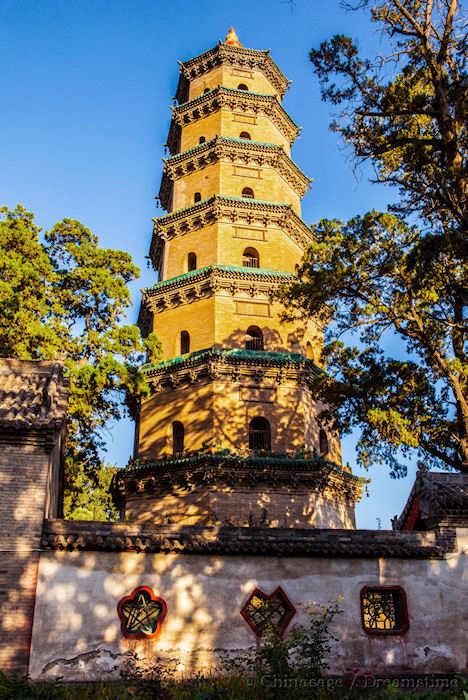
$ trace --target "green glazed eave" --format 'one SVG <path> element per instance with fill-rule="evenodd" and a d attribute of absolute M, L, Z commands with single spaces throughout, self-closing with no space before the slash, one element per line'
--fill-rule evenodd
<path fill-rule="evenodd" d="M 186 280 L 194 279 L 207 273 L 218 270 L 220 271 L 235 272 L 247 274 L 268 276 L 276 279 L 280 278 L 289 279 L 293 279 L 294 275 L 288 272 L 266 269 L 268 268 L 250 268 L 242 266 L 214 264 L 202 267 L 156 283 L 152 286 L 144 289 L 143 292 L 160 289 L 170 284 Z"/>
<path fill-rule="evenodd" d="M 218 86 L 192 100 L 189 100 L 174 107 L 174 111 L 183 111 L 189 104 L 191 107 L 195 106 L 211 95 L 213 95 L 219 88 Z M 271 98 L 276 100 L 281 107 L 282 106 L 278 99 L 272 94 L 256 92 L 251 90 L 248 91 L 222 86 L 223 90 L 237 94 L 240 96 L 251 95 L 263 98 Z M 294 125 L 297 126 L 288 114 L 287 116 Z"/>
<path fill-rule="evenodd" d="M 216 194 L 208 198 L 186 207 L 167 213 L 152 220 L 156 223 L 161 222 L 175 216 L 179 217 L 184 215 L 185 213 L 194 212 L 209 204 L 213 203 L 217 200 L 224 201 L 242 202 L 251 205 L 264 205 L 280 207 L 286 210 L 294 211 L 289 203 L 263 200 Z"/>
<path fill-rule="evenodd" d="M 290 353 L 281 351 L 249 350 L 242 348 L 221 349 L 213 347 L 209 347 L 183 355 L 180 355 L 170 359 L 162 361 L 156 364 L 146 364 L 142 366 L 141 371 L 145 373 L 155 370 L 176 366 L 185 362 L 190 362 L 200 359 L 206 355 L 244 360 L 259 361 L 263 364 L 282 362 L 313 365 L 315 369 L 320 370 L 313 361 L 298 353 Z"/>
<path fill-rule="evenodd" d="M 216 463 L 220 461 L 227 463 L 243 465 L 251 467 L 265 467 L 274 466 L 293 469 L 297 471 L 308 471 L 312 469 L 323 468 L 337 473 L 353 482 L 363 485 L 369 483 L 369 479 L 355 475 L 339 466 L 314 452 L 309 458 L 304 457 L 299 449 L 295 455 L 288 455 L 283 453 L 262 455 L 253 454 L 248 456 L 238 454 L 227 449 L 209 452 L 202 450 L 187 454 L 181 457 L 164 457 L 160 459 L 145 461 L 133 460 L 117 474 L 123 476 L 144 471 L 163 469 L 170 467 L 193 466 L 199 463 Z"/>
<path fill-rule="evenodd" d="M 269 142 L 263 142 L 235 137 L 216 136 L 212 139 L 196 145 L 189 149 L 183 151 L 168 158 L 163 158 L 163 162 L 170 162 L 174 163 L 178 160 L 214 145 L 217 142 L 238 143 L 264 147 L 279 151 L 284 151 L 284 148 L 280 145 Z"/>

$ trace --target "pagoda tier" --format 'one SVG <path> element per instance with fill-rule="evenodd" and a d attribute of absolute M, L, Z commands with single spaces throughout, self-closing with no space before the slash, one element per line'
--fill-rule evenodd
<path fill-rule="evenodd" d="M 116 499 L 122 506 L 128 519 L 153 525 L 266 527 L 327 528 L 334 527 L 355 528 L 354 504 L 362 489 L 360 480 L 332 464 L 307 454 L 264 456 L 252 456 L 233 454 L 226 450 L 212 452 L 206 450 L 178 458 L 149 461 L 134 461 L 126 470 L 124 475 L 118 474 L 114 484 Z"/>
<path fill-rule="evenodd" d="M 272 94 L 279 99 L 283 97 L 290 83 L 271 58 L 269 50 L 256 50 L 238 46 L 232 46 L 220 42 L 217 46 L 202 54 L 186 62 L 179 62 L 180 75 L 175 98 L 180 104 L 196 98 L 206 90 L 221 85 L 228 88 L 237 88 L 240 82 L 251 81 L 247 86 L 250 91 Z"/>
<path fill-rule="evenodd" d="M 269 130 L 272 142 L 283 147 L 288 152 L 299 132 L 299 128 L 283 108 L 275 96 L 230 88 L 216 87 L 197 98 L 173 108 L 171 124 L 166 145 L 172 155 L 188 150 L 198 144 L 200 136 L 197 124 L 202 120 L 206 139 L 210 140 L 221 133 L 228 137 L 236 137 L 239 132 L 239 126 L 247 128 L 259 126 L 262 131 Z"/>
<path fill-rule="evenodd" d="M 279 201 L 290 203 L 296 212 L 300 214 L 300 199 L 305 193 L 310 181 L 287 155 L 283 147 L 272 143 L 263 143 L 244 138 L 229 138 L 222 136 L 217 136 L 211 140 L 204 142 L 165 161 L 164 171 L 159 196 L 162 206 L 167 210 L 184 208 L 194 201 L 195 193 L 199 192 L 204 200 L 222 190 L 225 195 L 240 196 L 247 183 L 255 194 L 254 199 L 268 200 L 269 193 L 274 192 L 279 197 Z"/>
<path fill-rule="evenodd" d="M 196 452 L 208 446 L 212 449 L 227 449 L 240 454 L 253 451 L 295 454 L 299 449 L 318 453 L 319 446 L 324 452 L 317 415 L 321 407 L 314 400 L 310 385 L 312 376 L 321 371 L 314 362 L 297 353 L 241 348 L 228 349 L 212 346 L 148 366 L 143 370 L 152 388 L 152 395 L 145 401 L 138 432 L 139 458 L 150 461 L 158 456 L 171 457 L 174 453 L 172 426 L 176 421 L 185 427 L 183 449 L 175 452 Z M 263 443 L 261 434 L 257 445 L 248 432 L 248 424 L 260 414 L 269 424 L 270 444 Z M 340 465 L 340 442 L 335 432 L 330 431 L 327 438 L 326 459 Z"/>
<path fill-rule="evenodd" d="M 216 263 L 225 264 L 242 264 L 246 247 L 255 247 L 259 255 L 259 267 L 294 273 L 301 260 L 304 249 L 311 243 L 311 232 L 289 204 L 278 202 L 215 195 L 206 200 L 156 219 L 150 251 L 150 258 L 161 280 L 177 276 L 187 271 L 189 252 L 196 252 L 198 267 Z"/>
<path fill-rule="evenodd" d="M 157 523 L 262 525 L 296 527 L 354 527 L 354 503 L 360 491 L 359 481 L 341 466 L 340 439 L 332 420 L 320 422 L 324 407 L 314 398 L 313 379 L 321 369 L 322 329 L 313 319 L 285 319 L 277 291 L 292 281 L 312 234 L 301 218 L 301 200 L 311 182 L 291 159 L 290 148 L 299 130 L 280 104 L 288 82 L 266 51 L 244 49 L 232 29 L 225 42 L 180 66 L 180 78 L 168 138 L 169 158 L 165 158 L 159 200 L 168 213 L 156 219 L 149 257 L 158 273 L 158 282 L 144 290 L 139 322 L 144 335 L 154 331 L 163 344 L 161 361 L 142 369 L 152 390 L 140 405 L 135 444 L 135 461 L 119 474 L 116 487 L 126 517 Z"/>
<path fill-rule="evenodd" d="M 254 323 L 259 332 L 259 348 L 273 352 L 287 352 L 300 353 L 319 363 L 322 337 L 320 328 L 313 321 L 280 321 L 282 306 L 273 296 L 279 287 L 294 279 L 292 274 L 272 271 L 267 269 L 236 266 L 210 265 L 161 282 L 144 291 L 140 320 L 142 329 L 148 331 L 154 326 L 159 329 L 158 334 L 163 346 L 163 360 L 169 360 L 180 353 L 180 330 L 177 324 L 182 314 L 184 318 L 184 329 L 191 338 L 190 349 L 192 353 L 207 347 L 230 349 L 241 348 L 249 344 L 249 329 Z"/>

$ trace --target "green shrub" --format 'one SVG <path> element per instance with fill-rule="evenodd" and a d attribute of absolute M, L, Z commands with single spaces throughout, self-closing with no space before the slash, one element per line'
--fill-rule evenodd
<path fill-rule="evenodd" d="M 418 700 L 468 700 L 468 684 L 465 678 L 458 679 L 458 689 L 424 690 L 402 690 L 391 685 L 381 689 L 369 688 L 365 689 L 355 688 L 348 691 L 345 687 L 333 688 L 332 679 L 316 678 L 317 687 L 310 686 L 310 676 L 305 677 L 287 675 L 287 687 L 273 687 L 268 685 L 268 680 L 258 677 L 232 673 L 228 675 L 196 676 L 186 679 L 172 680 L 160 684 L 150 680 L 143 680 L 124 682 L 95 682 L 62 684 L 56 681 L 35 682 L 12 674 L 5 675 L 0 672 L 0 700 L 262 700 L 278 699 L 291 700 L 313 700 L 317 698 L 323 700 L 408 700 L 414 696 Z M 309 686 L 300 687 L 303 680 L 309 681 Z"/>
<path fill-rule="evenodd" d="M 322 677 L 328 666 L 326 658 L 331 649 L 331 643 L 335 638 L 329 630 L 334 619 L 341 611 L 338 600 L 326 606 L 310 605 L 306 608 L 308 618 L 307 623 L 295 626 L 286 637 L 282 637 L 271 623 L 264 630 L 258 646 L 233 657 L 229 656 L 224 657 L 223 665 L 228 674 L 234 674 L 241 678 L 244 686 L 244 694 L 238 696 L 245 698 L 245 689 L 249 684 L 261 694 L 252 696 L 264 700 L 284 698 L 320 698 L 331 697 L 329 688 Z"/>

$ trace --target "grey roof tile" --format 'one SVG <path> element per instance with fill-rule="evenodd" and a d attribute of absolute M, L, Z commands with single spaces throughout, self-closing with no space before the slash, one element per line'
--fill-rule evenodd
<path fill-rule="evenodd" d="M 67 412 L 68 394 L 68 381 L 65 377 L 62 363 L 52 361 L 37 361 L 21 360 L 10 358 L 0 358 L 0 428 L 16 429 L 41 428 L 51 428 L 63 423 Z"/>

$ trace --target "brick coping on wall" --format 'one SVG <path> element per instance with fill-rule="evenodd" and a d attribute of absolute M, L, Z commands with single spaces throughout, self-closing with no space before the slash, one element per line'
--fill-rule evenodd
<path fill-rule="evenodd" d="M 54 520 L 44 520 L 41 544 L 42 550 L 92 551 L 203 554 L 337 557 L 352 558 L 412 558 L 441 559 L 447 554 L 456 550 L 456 532 L 450 528 L 427 532 L 372 530 L 307 529 L 218 526 L 205 527 L 199 526 L 170 526 L 150 527 L 124 522 L 102 522 Z"/>

